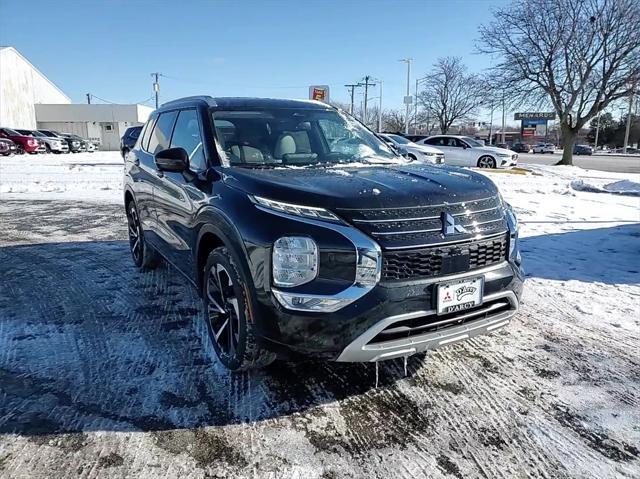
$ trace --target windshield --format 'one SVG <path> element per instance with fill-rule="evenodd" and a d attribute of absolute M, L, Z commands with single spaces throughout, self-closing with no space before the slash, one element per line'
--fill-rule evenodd
<path fill-rule="evenodd" d="M 228 165 L 252 167 L 287 165 L 323 165 L 335 163 L 400 163 L 404 160 L 394 153 L 390 148 L 354 119 L 338 111 L 313 108 L 303 109 L 267 109 L 261 108 L 212 112 L 217 139 Z"/>
<path fill-rule="evenodd" d="M 14 136 L 21 136 L 21 134 L 14 130 L 8 128 L 4 128 L 3 130 L 7 135 Z"/>
<path fill-rule="evenodd" d="M 485 146 L 484 144 L 472 138 L 468 137 L 462 137 L 463 140 L 472 147 L 481 147 Z"/>
<path fill-rule="evenodd" d="M 21 130 L 16 130 L 17 134 L 28 136 L 35 136 L 33 132 L 29 130 L 25 130 L 19 129 Z"/>
<path fill-rule="evenodd" d="M 413 143 L 409 140 L 399 135 L 398 135 L 391 134 L 386 136 L 390 137 L 395 143 L 402 144 L 408 144 Z"/>

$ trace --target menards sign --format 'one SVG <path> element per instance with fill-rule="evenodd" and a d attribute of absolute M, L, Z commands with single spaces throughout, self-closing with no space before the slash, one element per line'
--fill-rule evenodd
<path fill-rule="evenodd" d="M 514 120 L 556 120 L 556 112 L 522 112 L 520 113 L 515 113 Z"/>

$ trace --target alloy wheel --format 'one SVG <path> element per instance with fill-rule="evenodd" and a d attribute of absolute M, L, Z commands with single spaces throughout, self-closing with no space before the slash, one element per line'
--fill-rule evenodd
<path fill-rule="evenodd" d="M 495 162 L 492 157 L 486 156 L 482 156 L 478 161 L 478 166 L 481 168 L 495 168 Z"/>
<path fill-rule="evenodd" d="M 128 221 L 128 231 L 131 253 L 136 264 L 140 264 L 142 257 L 142 240 L 141 227 L 136 208 L 132 205 L 129 210 Z"/>
<path fill-rule="evenodd" d="M 212 337 L 221 352 L 233 358 L 238 348 L 240 328 L 240 318 L 239 303 L 234 290 L 233 282 L 229 273 L 219 262 L 210 268 L 206 287 L 208 319 L 210 323 Z"/>

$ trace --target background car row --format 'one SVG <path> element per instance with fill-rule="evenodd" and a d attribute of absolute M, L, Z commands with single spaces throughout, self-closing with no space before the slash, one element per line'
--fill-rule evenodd
<path fill-rule="evenodd" d="M 96 151 L 97 147 L 94 143 L 75 134 L 63 133 L 51 130 L 39 130 L 13 129 L 4 127 L 0 127 L 0 139 L 2 144 L 8 144 L 8 151 L 0 144 L 0 154 L 6 156 L 14 153 L 19 154 L 28 153 L 32 154 L 43 153 L 65 153 L 92 152 Z"/>

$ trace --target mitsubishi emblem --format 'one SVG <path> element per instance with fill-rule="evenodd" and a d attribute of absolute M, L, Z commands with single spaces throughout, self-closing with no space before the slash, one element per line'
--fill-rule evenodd
<path fill-rule="evenodd" d="M 442 211 L 441 215 L 442 225 L 442 233 L 446 236 L 457 234 L 463 234 L 468 232 L 462 225 L 456 223 L 454 217 L 448 213 Z"/>

